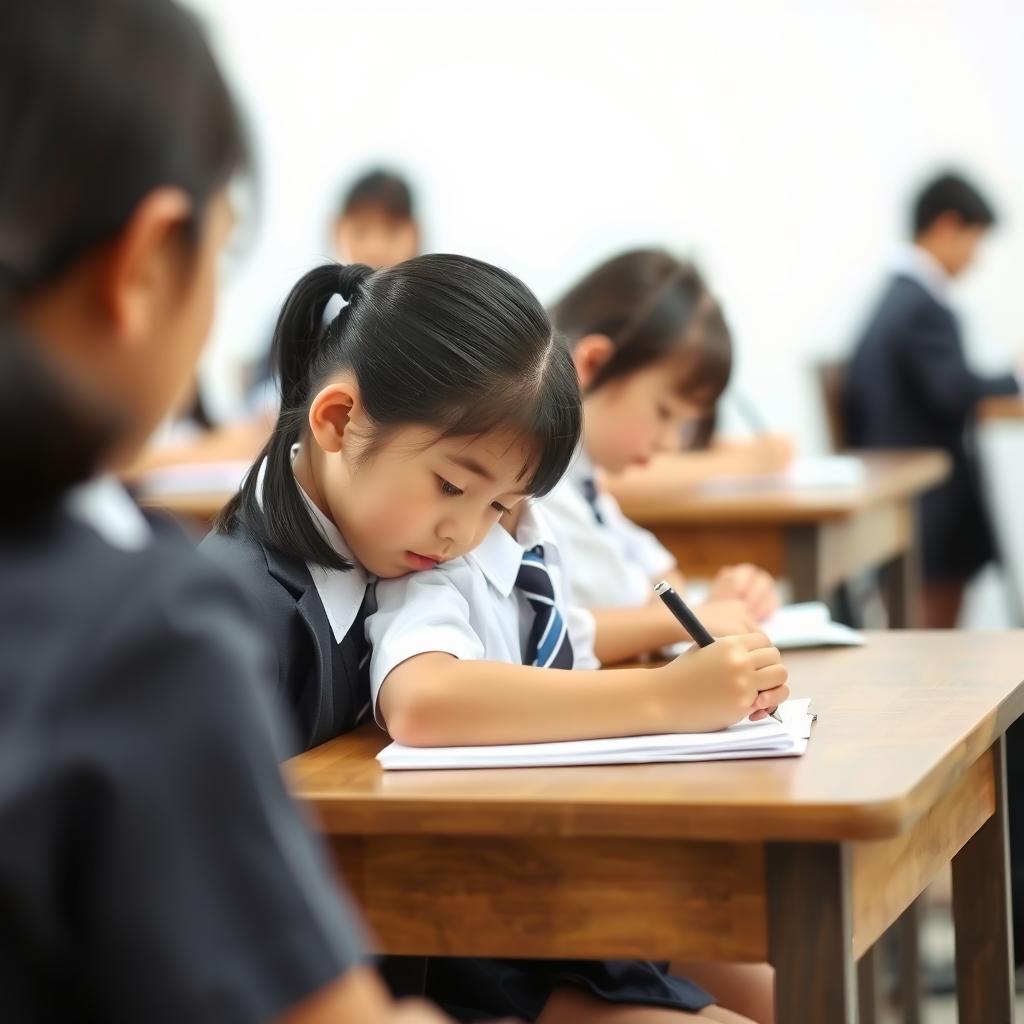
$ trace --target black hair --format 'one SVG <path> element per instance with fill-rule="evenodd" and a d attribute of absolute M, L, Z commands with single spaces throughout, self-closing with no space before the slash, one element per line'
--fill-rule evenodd
<path fill-rule="evenodd" d="M 37 289 L 51 283 L 91 249 L 118 235 L 145 194 L 159 186 L 177 186 L 189 194 L 194 212 L 187 232 L 194 236 L 206 203 L 246 161 L 246 142 L 238 115 L 207 45 L 193 17 L 169 0 L 4 0 L 0 22 L 0 308 L 6 334 L 18 333 L 12 309 Z M 5 379 L 3 423 L 20 425 L 17 445 L 4 445 L 0 476 L 20 472 L 26 453 L 40 465 L 21 490 L 29 507 L 35 495 L 50 499 L 89 474 L 116 437 L 113 421 L 81 383 L 73 387 L 24 333 L 0 347 L 0 378 Z M 74 430 L 79 451 L 76 460 L 65 459 L 61 450 Z M 9 373 L 27 381 L 24 389 L 17 388 Z"/>
<path fill-rule="evenodd" d="M 731 370 L 731 335 L 719 304 L 709 293 L 696 267 L 660 249 L 627 251 L 600 264 L 575 285 L 553 306 L 552 315 L 556 328 L 572 348 L 587 334 L 606 335 L 615 349 L 589 387 L 590 392 L 671 356 L 679 356 L 680 371 L 677 386 L 680 393 L 707 407 L 712 406 L 726 386 Z"/>
<path fill-rule="evenodd" d="M 216 527 L 227 532 L 239 519 L 265 544 L 297 559 L 343 570 L 353 566 L 330 546 L 309 514 L 291 467 L 291 449 L 306 433 L 310 402 L 331 376 L 344 369 L 352 373 L 376 436 L 361 457 L 369 458 L 386 440 L 389 429 L 414 424 L 438 429 L 443 436 L 469 437 L 506 427 L 530 440 L 535 456 L 523 469 L 525 493 L 542 496 L 562 478 L 578 444 L 583 419 L 576 371 L 567 350 L 555 340 L 549 318 L 532 292 L 514 276 L 486 263 L 458 255 L 429 254 L 375 272 L 363 265 L 323 265 L 307 273 L 292 289 L 277 320 L 272 355 L 281 388 L 281 410 L 273 434 L 257 458 L 239 492 L 225 508 Z M 336 293 L 347 303 L 329 324 L 323 325 L 324 309 Z M 265 459 L 262 494 L 258 496 L 259 469 Z"/>
<path fill-rule="evenodd" d="M 415 220 L 413 193 L 407 182 L 397 173 L 381 168 L 375 168 L 362 175 L 351 184 L 344 193 L 338 206 L 338 218 L 371 207 L 387 214 L 398 220 Z"/>
<path fill-rule="evenodd" d="M 944 173 L 933 179 L 921 189 L 913 205 L 911 226 L 914 238 L 918 238 L 925 232 L 944 214 L 951 213 L 957 215 L 964 225 L 986 227 L 992 227 L 997 221 L 996 215 L 991 205 L 976 187 L 964 178 L 954 173 Z"/>
<path fill-rule="evenodd" d="M 15 482 L 16 493 L 0 504 L 0 525 L 6 529 L 39 526 L 66 489 L 91 477 L 101 453 L 114 443 L 123 424 L 101 396 L 90 390 L 88 382 L 76 377 L 25 334 L 0 321 L 0 435 L 7 439 L 0 457 L 0 471 L 4 479 Z"/>

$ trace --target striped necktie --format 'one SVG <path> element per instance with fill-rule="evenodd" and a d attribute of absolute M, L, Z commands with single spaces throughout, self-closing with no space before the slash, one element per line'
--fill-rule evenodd
<path fill-rule="evenodd" d="M 527 642 L 522 663 L 528 665 L 569 669 L 573 668 L 573 655 L 571 643 L 563 617 L 556 605 L 552 579 L 543 557 L 543 547 L 539 545 L 524 552 L 515 585 L 527 599 L 536 614 Z"/>
<path fill-rule="evenodd" d="M 582 493 L 590 508 L 597 523 L 603 525 L 604 520 L 597 502 L 598 497 L 598 493 L 595 481 L 592 477 L 588 477 L 581 480 L 580 485 Z"/>

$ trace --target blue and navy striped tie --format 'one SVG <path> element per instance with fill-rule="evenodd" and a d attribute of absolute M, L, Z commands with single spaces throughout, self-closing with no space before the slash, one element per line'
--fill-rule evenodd
<path fill-rule="evenodd" d="M 598 504 L 598 492 L 595 480 L 591 476 L 580 480 L 580 485 L 582 493 L 590 508 L 596 522 L 602 525 L 604 524 L 604 519 Z"/>
<path fill-rule="evenodd" d="M 563 617 L 556 605 L 552 580 L 543 557 L 543 547 L 539 545 L 524 552 L 515 585 L 524 595 L 534 610 L 535 616 L 522 662 L 527 665 L 568 669 L 573 668 L 573 655 L 571 643 Z"/>

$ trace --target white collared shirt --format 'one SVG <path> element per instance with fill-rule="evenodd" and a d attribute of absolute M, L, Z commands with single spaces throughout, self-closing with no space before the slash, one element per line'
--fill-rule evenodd
<path fill-rule="evenodd" d="M 152 534 L 150 527 L 143 514 L 118 480 L 111 476 L 100 476 L 72 488 L 65 497 L 65 506 L 70 515 L 89 526 L 110 546 L 127 551 L 141 550 L 149 544 Z"/>
<path fill-rule="evenodd" d="M 337 527 L 316 505 L 296 480 L 296 485 L 314 522 L 331 548 L 341 556 L 353 563 L 353 569 L 343 571 L 307 561 L 306 565 L 324 608 L 336 642 L 340 644 L 355 621 L 363 602 L 370 579 L 366 572 L 355 560 Z M 256 487 L 257 502 L 262 509 L 262 492 L 267 462 L 265 458 L 258 472 Z M 293 460 L 299 446 L 295 446 L 292 453 Z"/>
<path fill-rule="evenodd" d="M 916 281 L 941 305 L 948 306 L 950 302 L 951 279 L 948 273 L 930 253 L 918 246 L 912 244 L 901 247 L 895 255 L 892 262 L 892 270 Z"/>
<path fill-rule="evenodd" d="M 641 607 L 651 601 L 655 582 L 676 566 L 676 559 L 650 532 L 638 526 L 625 516 L 615 498 L 601 489 L 595 501 L 603 522 L 598 522 L 593 509 L 583 493 L 583 481 L 594 478 L 594 466 L 581 448 L 563 479 L 541 503 L 568 544 L 572 567 L 572 601 L 586 608 Z"/>
<path fill-rule="evenodd" d="M 515 585 L 524 551 L 542 544 L 557 604 L 565 619 L 573 651 L 575 668 L 590 669 L 600 667 L 593 652 L 594 620 L 586 610 L 569 604 L 564 551 L 552 525 L 538 505 L 528 499 L 514 538 L 498 523 L 476 550 L 431 569 L 395 579 L 379 580 L 376 585 L 377 610 L 367 620 L 367 634 L 372 646 L 370 675 L 372 700 L 376 712 L 379 689 L 392 670 L 411 657 L 430 652 L 443 652 L 465 660 L 482 660 L 521 664 L 535 613 Z"/>

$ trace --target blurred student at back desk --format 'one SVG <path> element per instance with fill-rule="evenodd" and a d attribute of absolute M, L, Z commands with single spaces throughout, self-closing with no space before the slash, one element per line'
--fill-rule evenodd
<path fill-rule="evenodd" d="M 943 448 L 954 460 L 951 479 L 922 498 L 921 536 L 924 583 L 923 603 L 925 627 L 950 628 L 956 625 L 966 583 L 995 553 L 991 530 L 982 500 L 973 453 L 973 415 L 976 402 L 988 396 L 1018 393 L 1018 377 L 1011 373 L 995 377 L 978 376 L 966 363 L 960 325 L 950 305 L 951 282 L 970 266 L 980 243 L 997 220 L 991 206 L 974 186 L 954 174 L 945 174 L 930 182 L 917 197 L 912 214 L 912 244 L 900 253 L 881 297 L 857 343 L 844 385 L 843 408 L 848 444 L 863 448 Z"/>

